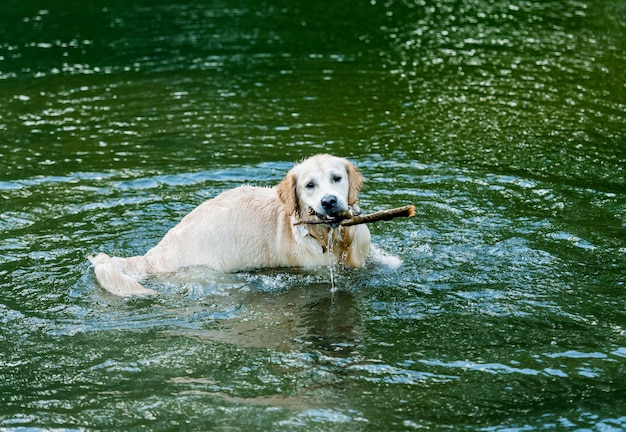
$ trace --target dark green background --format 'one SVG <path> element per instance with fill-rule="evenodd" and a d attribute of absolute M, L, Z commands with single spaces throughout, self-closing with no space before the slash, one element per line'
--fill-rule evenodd
<path fill-rule="evenodd" d="M 530 430 L 620 429 L 626 427 L 626 286 L 626 4 L 622 1 L 263 1 L 3 1 L 0 11 L 0 427 L 81 430 L 411 430 L 415 429 Z M 375 244 L 405 261 L 398 270 L 372 260 L 363 271 L 336 269 L 338 293 L 331 297 L 329 269 L 266 271 L 225 276 L 196 268 L 146 281 L 162 294 L 157 299 L 114 299 L 97 287 L 85 256 L 100 251 L 123 256 L 143 253 L 193 207 L 223 190 L 243 183 L 273 186 L 296 161 L 319 151 L 352 158 L 367 179 L 360 204 L 365 212 L 414 202 L 418 217 L 371 226 Z"/>

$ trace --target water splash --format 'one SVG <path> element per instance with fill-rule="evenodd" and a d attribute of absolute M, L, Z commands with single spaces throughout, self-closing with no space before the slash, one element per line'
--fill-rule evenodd
<path fill-rule="evenodd" d="M 336 260 L 334 255 L 333 246 L 333 241 L 332 241 L 335 228 L 330 226 L 328 237 L 328 242 L 327 246 L 328 254 L 328 266 L 330 275 L 331 283 L 331 293 L 335 293 L 338 290 L 335 284 L 335 272 Z"/>

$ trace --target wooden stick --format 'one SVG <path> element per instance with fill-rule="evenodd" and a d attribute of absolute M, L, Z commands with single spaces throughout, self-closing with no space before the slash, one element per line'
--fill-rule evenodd
<path fill-rule="evenodd" d="M 334 219 L 309 221 L 300 221 L 295 223 L 294 225 L 307 224 L 321 224 L 349 226 L 366 223 L 371 223 L 381 221 L 387 221 L 399 217 L 413 217 L 415 214 L 415 205 L 407 205 L 407 206 L 396 208 L 377 211 L 369 214 L 353 216 L 350 215 L 345 212 Z"/>

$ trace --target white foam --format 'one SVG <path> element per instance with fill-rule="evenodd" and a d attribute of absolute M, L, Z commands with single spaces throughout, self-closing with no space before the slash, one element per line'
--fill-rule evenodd
<path fill-rule="evenodd" d="M 377 264 L 386 267 L 391 270 L 394 270 L 400 267 L 404 263 L 400 258 L 385 251 L 381 249 L 376 245 L 372 244 L 370 252 L 370 256 L 373 261 Z"/>

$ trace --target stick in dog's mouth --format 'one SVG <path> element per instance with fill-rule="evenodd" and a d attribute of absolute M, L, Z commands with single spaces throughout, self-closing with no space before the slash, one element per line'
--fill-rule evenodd
<path fill-rule="evenodd" d="M 399 217 L 407 217 L 409 218 L 415 216 L 415 205 L 409 205 L 397 208 L 382 210 L 368 214 L 362 215 L 359 213 L 358 215 L 354 215 L 348 211 L 339 212 L 334 218 L 330 218 L 322 217 L 311 209 L 308 214 L 317 216 L 320 220 L 308 221 L 299 221 L 293 224 L 295 225 L 308 224 L 325 224 L 333 226 L 348 226 L 366 223 L 371 223 L 383 220 L 390 220 Z"/>
<path fill-rule="evenodd" d="M 313 216 L 317 217 L 320 221 L 310 221 L 316 223 L 327 223 L 331 224 L 334 223 L 338 223 L 344 220 L 349 219 L 355 216 L 350 210 L 346 210 L 338 212 L 333 215 L 323 215 L 317 212 L 312 208 L 310 208 L 307 213 L 309 216 Z"/>

